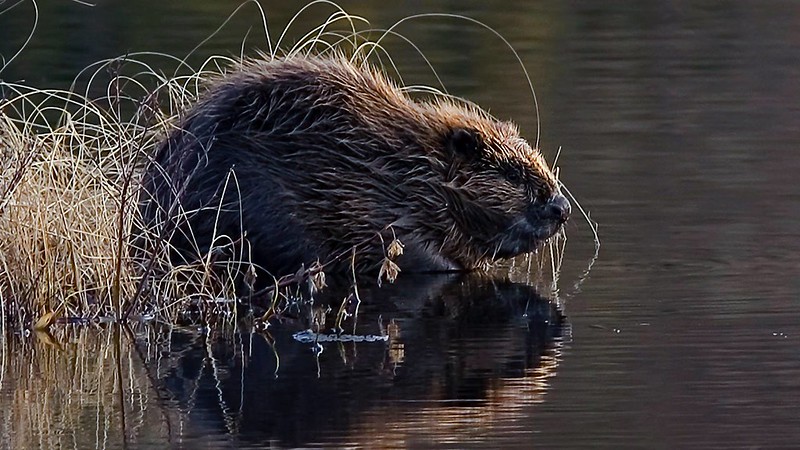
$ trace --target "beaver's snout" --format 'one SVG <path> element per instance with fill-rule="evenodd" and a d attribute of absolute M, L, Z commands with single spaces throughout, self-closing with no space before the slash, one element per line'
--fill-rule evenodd
<path fill-rule="evenodd" d="M 545 224 L 554 223 L 559 226 L 565 223 L 568 219 L 571 213 L 571 206 L 567 198 L 560 193 L 556 193 L 550 199 L 543 203 L 536 203 L 530 206 L 527 213 L 527 219 L 533 224 Z"/>
<path fill-rule="evenodd" d="M 545 241 L 557 233 L 568 219 L 571 213 L 571 206 L 566 197 L 561 194 L 555 194 L 545 202 L 536 202 L 530 205 L 524 215 L 513 222 L 501 238 L 494 254 L 495 258 L 509 258 L 520 254 L 534 251 Z"/>

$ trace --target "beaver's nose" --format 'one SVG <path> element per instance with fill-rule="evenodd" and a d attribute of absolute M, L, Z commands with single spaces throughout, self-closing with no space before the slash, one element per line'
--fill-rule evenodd
<path fill-rule="evenodd" d="M 549 219 L 563 224 L 567 221 L 571 213 L 571 206 L 568 200 L 564 195 L 557 193 L 550 198 L 544 206 L 544 215 Z"/>

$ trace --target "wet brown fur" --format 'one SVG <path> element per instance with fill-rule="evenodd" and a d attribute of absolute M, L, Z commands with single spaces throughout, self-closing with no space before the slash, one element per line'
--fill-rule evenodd
<path fill-rule="evenodd" d="M 272 274 L 288 273 L 315 260 L 326 261 L 359 244 L 358 268 L 375 268 L 386 255 L 378 233 L 383 232 L 384 241 L 395 234 L 407 247 L 398 264 L 406 270 L 458 270 L 484 268 L 498 258 L 530 251 L 561 228 L 561 223 L 533 223 L 524 234 L 516 223 L 558 191 L 557 181 L 539 152 L 521 138 L 515 125 L 497 120 L 476 106 L 444 99 L 413 100 L 373 66 L 353 63 L 343 57 L 251 58 L 210 84 L 207 92 L 160 146 L 145 177 L 141 210 L 150 231 L 172 226 L 174 233 L 166 237 L 182 258 L 189 259 L 218 244 L 210 240 L 214 233 L 238 240 L 244 227 L 253 259 Z M 180 218 L 178 205 L 190 214 Z"/>

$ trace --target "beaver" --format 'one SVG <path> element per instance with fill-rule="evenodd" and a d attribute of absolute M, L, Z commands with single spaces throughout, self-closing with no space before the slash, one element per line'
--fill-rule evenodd
<path fill-rule="evenodd" d="M 158 146 L 143 177 L 139 211 L 148 230 L 160 229 L 179 260 L 195 259 L 225 242 L 248 242 L 247 257 L 271 275 L 291 273 L 316 261 L 344 260 L 350 266 L 348 250 L 356 247 L 356 268 L 360 271 L 377 268 L 386 256 L 386 244 L 395 237 L 404 244 L 404 252 L 396 261 L 406 271 L 463 271 L 486 268 L 495 261 L 534 251 L 562 228 L 570 214 L 570 203 L 559 190 L 559 183 L 541 155 L 522 138 L 514 124 L 496 119 L 474 104 L 441 97 L 415 100 L 374 66 L 339 56 L 256 57 L 238 62 L 232 70 L 210 82 L 206 91 Z"/>

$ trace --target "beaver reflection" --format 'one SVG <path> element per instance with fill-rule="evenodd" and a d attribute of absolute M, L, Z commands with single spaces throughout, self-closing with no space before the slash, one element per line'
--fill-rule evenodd
<path fill-rule="evenodd" d="M 472 275 L 402 277 L 395 285 L 361 290 L 362 306 L 356 331 L 361 335 L 390 332 L 390 342 L 326 343 L 317 357 L 310 344 L 300 343 L 291 337 L 298 327 L 284 324 L 271 329 L 271 340 L 262 335 L 225 337 L 212 335 L 213 343 L 198 335 L 196 343 L 172 341 L 170 354 L 157 361 L 160 367 L 172 367 L 159 378 L 160 391 L 170 397 L 168 402 L 187 414 L 190 427 L 214 423 L 246 442 L 278 441 L 287 446 L 334 439 L 331 435 L 385 433 L 389 422 L 394 433 L 411 432 L 432 434 L 448 432 L 440 415 L 468 418 L 481 427 L 481 417 L 487 418 L 513 414 L 525 405 L 543 401 L 549 378 L 555 374 L 566 324 L 560 309 L 530 286 Z"/>

